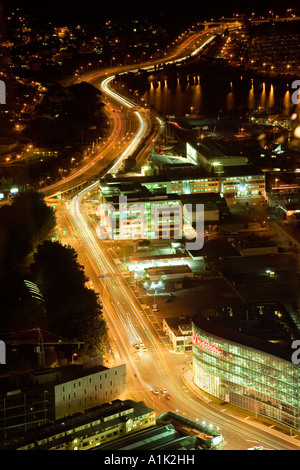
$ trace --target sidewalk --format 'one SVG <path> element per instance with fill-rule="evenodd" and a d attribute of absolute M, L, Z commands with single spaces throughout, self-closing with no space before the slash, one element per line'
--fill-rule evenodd
<path fill-rule="evenodd" d="M 276 435 L 277 437 L 300 447 L 300 434 L 298 434 L 293 431 L 291 436 L 291 430 L 282 428 L 279 423 L 273 422 L 266 417 L 258 417 L 252 416 L 250 412 L 237 407 L 229 403 L 207 395 L 196 386 L 193 380 L 193 373 L 191 369 L 182 374 L 181 378 L 186 386 L 198 398 L 208 404 L 216 411 L 228 418 L 230 416 L 256 428 L 260 428 L 263 432 L 268 432 L 274 436 Z"/>

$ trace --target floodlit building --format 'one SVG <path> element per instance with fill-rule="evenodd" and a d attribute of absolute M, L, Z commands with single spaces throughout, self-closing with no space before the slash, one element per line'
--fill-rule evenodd
<path fill-rule="evenodd" d="M 133 178 L 128 181 L 121 179 L 106 179 L 100 182 L 100 202 L 98 214 L 99 220 L 97 231 L 99 238 L 134 239 L 140 238 L 157 239 L 181 239 L 184 234 L 191 239 L 196 220 L 200 223 L 215 222 L 225 217 L 228 213 L 228 208 L 225 199 L 217 192 L 192 194 L 188 191 L 182 191 L 182 187 L 176 194 L 177 186 L 173 186 L 173 182 L 162 181 L 160 176 L 158 184 L 156 177 L 152 180 L 145 176 L 145 179 Z"/>
<path fill-rule="evenodd" d="M 156 414 L 154 410 L 145 406 L 143 403 L 136 402 L 129 400 L 114 400 L 111 402 L 106 402 L 99 406 L 94 407 L 83 412 L 73 414 L 66 418 L 62 418 L 34 429 L 12 440 L 0 443 L 0 449 L 4 450 L 87 450 L 93 448 L 100 448 L 109 442 L 115 441 L 122 437 L 149 427 L 155 425 L 156 421 Z"/>
<path fill-rule="evenodd" d="M 98 228 L 98 235 L 103 238 L 107 237 L 117 239 L 136 239 L 140 238 L 151 239 L 156 239 L 160 238 L 165 239 L 176 238 L 181 239 L 183 230 L 182 205 L 179 196 L 175 195 L 152 195 L 146 190 L 136 194 L 126 194 L 123 200 L 118 196 L 107 196 L 101 207 L 105 210 L 100 214 L 100 222 L 104 225 Z M 102 233 L 99 232 L 102 228 Z"/>
<path fill-rule="evenodd" d="M 200 195 L 212 194 L 217 193 L 221 196 L 234 196 L 265 195 L 266 186 L 265 175 L 262 171 L 251 164 L 210 166 L 209 170 L 199 166 L 191 165 L 171 166 L 155 175 L 145 176 L 134 176 L 130 177 L 130 181 L 125 177 L 111 178 L 107 177 L 100 181 L 100 190 L 102 198 L 115 195 L 124 195 L 130 191 L 138 197 L 141 188 L 147 189 L 152 195 L 158 195 L 162 194 L 178 196 L 195 194 Z"/>
<path fill-rule="evenodd" d="M 198 139 L 197 141 L 191 141 L 186 143 L 186 150 L 187 162 L 198 165 L 205 168 L 209 171 L 217 167 L 247 165 L 247 157 L 243 155 L 234 152 L 232 148 L 214 140 L 206 139 L 202 140 Z"/>
<path fill-rule="evenodd" d="M 169 317 L 167 318 L 163 318 L 163 329 L 171 341 L 173 346 L 173 350 L 177 352 L 188 352 L 192 351 L 192 344 L 193 346 L 192 337 L 193 332 L 191 318 L 179 317 Z"/>
<path fill-rule="evenodd" d="M 182 280 L 185 278 L 194 278 L 195 276 L 193 271 L 186 263 L 182 265 L 165 266 L 157 267 L 149 267 L 145 269 L 145 271 L 150 281 L 163 281 L 178 280 Z"/>
<path fill-rule="evenodd" d="M 62 382 L 54 386 L 55 406 L 55 418 L 57 419 L 79 412 L 83 411 L 88 408 L 117 398 L 125 392 L 126 384 L 126 365 L 122 364 L 111 368 L 101 367 L 95 370 L 87 371 L 82 370 L 78 375 L 70 380 Z"/>
<path fill-rule="evenodd" d="M 292 338 L 299 336 L 299 326 L 298 313 L 289 305 L 262 304 L 246 306 L 242 308 L 228 308 L 220 309 L 212 314 L 199 314 L 193 318 L 193 379 L 195 384 L 206 393 L 258 415 L 264 416 L 288 427 L 299 430 L 300 426 L 299 403 L 299 366 L 292 362 Z"/>
<path fill-rule="evenodd" d="M 155 425 L 149 427 L 138 432 L 129 434 L 103 446 L 94 447 L 94 450 L 142 451 L 153 450 L 159 451 L 166 450 L 164 451 L 211 450 L 217 449 L 223 443 L 223 437 L 219 429 L 215 426 L 207 426 L 181 416 L 173 412 L 167 412 L 158 416 Z M 194 464 L 194 458 L 183 452 L 177 462 L 183 464 Z M 152 460 L 156 461 L 154 455 Z"/>

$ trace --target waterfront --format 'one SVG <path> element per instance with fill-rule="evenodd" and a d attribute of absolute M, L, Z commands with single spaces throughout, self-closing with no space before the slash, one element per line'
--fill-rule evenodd
<path fill-rule="evenodd" d="M 262 79 L 249 77 L 235 72 L 231 76 L 227 72 L 226 76 L 209 74 L 178 76 L 172 79 L 152 76 L 148 76 L 148 90 L 140 95 L 149 106 L 153 107 L 162 115 L 184 116 L 188 114 L 203 115 L 221 112 L 244 112 L 256 110 L 271 113 L 277 113 L 289 117 L 296 109 L 292 102 L 291 98 L 293 91 L 292 87 L 293 79 L 283 79 L 273 83 Z"/>

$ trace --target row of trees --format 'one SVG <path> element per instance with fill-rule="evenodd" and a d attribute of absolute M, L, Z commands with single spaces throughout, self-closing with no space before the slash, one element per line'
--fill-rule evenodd
<path fill-rule="evenodd" d="M 56 83 L 50 88 L 40 104 L 36 106 L 35 113 L 35 118 L 28 123 L 22 134 L 26 138 L 33 142 L 37 146 L 47 147 L 72 146 L 95 139 L 95 132 L 97 137 L 104 132 L 107 119 L 103 110 L 104 105 L 101 100 L 101 93 L 98 89 L 86 82 L 82 82 L 65 88 Z M 94 127 L 97 131 L 93 131 Z"/>
<path fill-rule="evenodd" d="M 34 277 L 44 297 L 48 327 L 50 331 L 69 339 L 76 339 L 85 343 L 82 353 L 84 357 L 90 357 L 104 352 L 107 344 L 107 327 L 102 315 L 102 308 L 98 296 L 95 291 L 87 287 L 88 279 L 85 274 L 84 267 L 79 264 L 77 252 L 69 246 L 64 246 L 57 242 L 46 241 L 39 246 L 34 256 L 35 261 L 32 267 Z"/>
<path fill-rule="evenodd" d="M 0 277 L 6 276 L 9 272 L 15 272 L 18 268 L 25 263 L 27 257 L 37 248 L 38 244 L 42 242 L 47 238 L 54 228 L 56 224 L 56 219 L 53 209 L 45 204 L 43 195 L 37 192 L 22 192 L 15 196 L 11 205 L 4 205 L 0 210 Z"/>
<path fill-rule="evenodd" d="M 84 268 L 79 264 L 76 251 L 72 248 L 51 240 L 56 224 L 56 217 L 52 207 L 47 206 L 42 195 L 36 192 L 30 191 L 18 194 L 10 205 L 0 207 L 0 328 L 2 332 L 18 332 L 38 327 L 46 330 L 53 334 L 75 342 L 85 342 L 84 347 L 78 352 L 83 357 L 90 357 L 104 353 L 108 338 L 107 326 L 102 314 L 102 309 L 97 293 L 87 287 L 87 278 L 84 272 Z M 23 363 L 28 367 L 28 361 L 23 361 L 20 354 L 26 355 L 23 348 L 18 348 L 13 355 L 13 360 L 7 362 L 8 367 Z M 39 289 L 41 296 L 31 295 L 24 283 L 24 279 L 32 281 Z M 62 349 L 58 352 L 61 356 Z"/>

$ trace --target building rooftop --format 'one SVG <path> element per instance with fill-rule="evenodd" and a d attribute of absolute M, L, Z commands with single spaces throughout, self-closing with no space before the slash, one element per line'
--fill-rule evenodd
<path fill-rule="evenodd" d="M 213 159 L 219 158 L 223 158 L 228 156 L 241 157 L 241 154 L 233 147 L 226 142 L 222 140 L 215 140 L 207 138 L 203 139 L 198 139 L 190 140 L 189 143 L 192 146 L 198 151 L 202 153 L 208 160 Z"/>
<path fill-rule="evenodd" d="M 213 335 L 245 346 L 251 348 L 259 350 L 286 360 L 291 361 L 291 345 L 294 337 L 297 337 L 297 330 L 289 311 L 283 304 L 271 303 L 262 303 L 258 305 L 254 304 L 246 304 L 241 306 L 225 307 L 221 309 L 215 309 L 196 315 L 192 320 L 194 325 Z"/>
<path fill-rule="evenodd" d="M 45 424 L 30 430 L 18 437 L 0 444 L 0 449 L 7 450 L 19 448 L 24 446 L 33 442 L 37 442 L 52 436 L 56 436 L 69 430 L 75 430 L 75 429 L 100 419 L 100 421 L 96 428 L 100 431 L 106 429 L 108 425 L 105 421 L 109 421 L 109 427 L 117 422 L 144 416 L 153 412 L 153 409 L 149 408 L 142 402 L 135 402 L 131 400 L 115 400 L 110 403 L 106 403 L 97 407 L 91 408 L 82 413 L 77 413 Z M 86 435 L 88 431 L 83 428 L 81 433 L 77 431 L 75 436 Z M 66 441 L 66 437 L 64 436 L 60 438 L 61 443 Z M 43 445 L 39 446 L 42 450 Z"/>
<path fill-rule="evenodd" d="M 108 191 L 114 188 L 117 194 L 118 188 L 121 184 L 128 188 L 132 187 L 138 189 L 142 186 L 149 184 L 162 183 L 176 181 L 183 181 L 187 179 L 193 180 L 207 178 L 219 178 L 257 176 L 265 177 L 263 171 L 250 164 L 245 165 L 240 165 L 224 167 L 218 171 L 208 171 L 201 167 L 193 165 L 191 166 L 186 165 L 180 166 L 169 166 L 167 170 L 160 171 L 160 174 L 144 176 L 131 176 L 130 180 L 125 176 L 118 176 L 115 178 L 107 176 L 100 181 L 101 190 Z"/>
<path fill-rule="evenodd" d="M 165 317 L 164 321 L 176 336 L 180 336 L 191 335 L 192 333 L 192 317 L 171 317 L 173 316 L 166 318 Z"/>
<path fill-rule="evenodd" d="M 44 388 L 50 385 L 54 386 L 95 373 L 109 370 L 110 369 L 102 365 L 91 367 L 87 367 L 83 364 L 74 364 L 55 368 L 43 369 L 31 372 L 13 376 L 14 377 L 8 376 L 0 378 L 0 396 L 6 396 L 7 392 L 19 389 L 21 393 L 26 389 L 26 393 L 32 390 L 36 390 L 39 388 Z M 42 381 L 38 379 L 42 377 Z"/>
<path fill-rule="evenodd" d="M 154 194 L 149 191 L 145 189 L 145 191 L 140 191 L 140 192 L 124 194 L 127 199 L 124 203 L 147 202 L 153 202 L 153 203 L 157 202 L 180 201 L 180 196 L 176 194 Z M 105 197 L 107 204 L 118 205 L 124 201 L 120 201 L 120 195 L 114 195 Z"/>
<path fill-rule="evenodd" d="M 276 242 L 271 240 L 271 239 L 264 237 L 260 237 L 254 234 L 244 238 L 245 239 L 239 241 L 237 244 L 240 248 L 248 248 L 269 247 L 275 247 L 277 246 Z"/>
<path fill-rule="evenodd" d="M 124 451 L 135 450 L 161 450 L 165 449 L 178 450 L 198 450 L 212 448 L 223 439 L 218 431 L 210 429 L 193 421 L 182 417 L 172 412 L 166 412 L 158 417 L 156 425 L 150 427 L 126 436 L 109 443 L 94 448 L 91 450 L 120 450 Z"/>
<path fill-rule="evenodd" d="M 156 267 L 150 267 L 144 270 L 149 274 L 156 274 L 163 275 L 175 273 L 191 273 L 193 272 L 190 267 L 186 264 L 182 265 L 176 265 L 170 266 L 164 267 L 166 266 Z"/>

